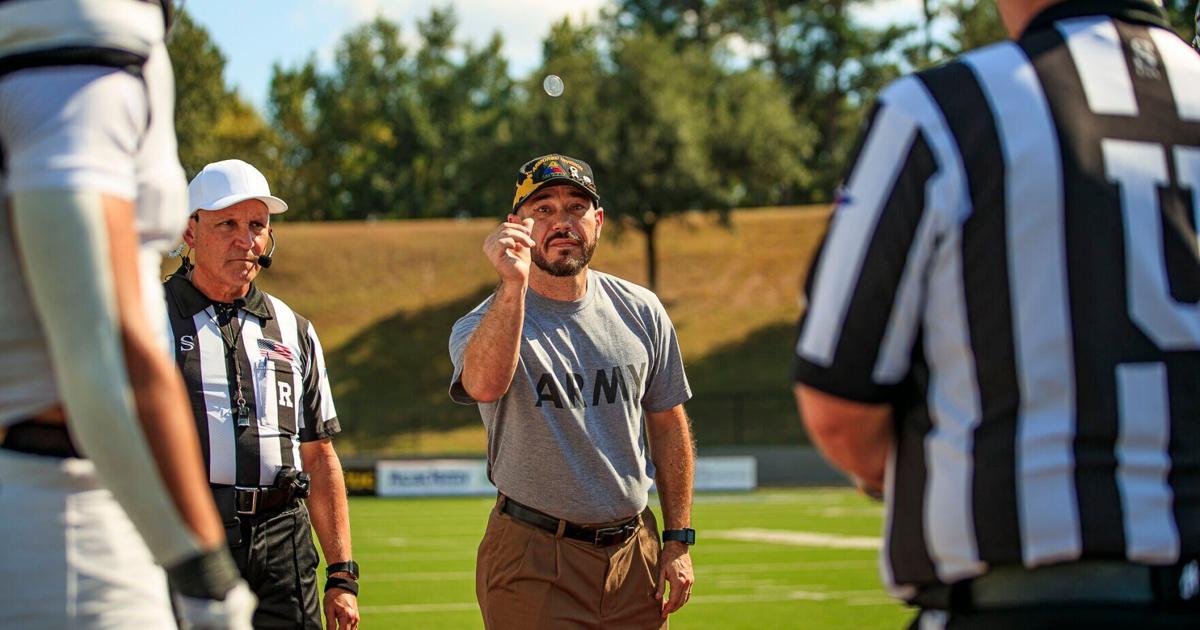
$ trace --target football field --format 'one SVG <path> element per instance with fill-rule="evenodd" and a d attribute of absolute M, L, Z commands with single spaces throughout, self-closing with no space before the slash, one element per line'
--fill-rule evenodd
<path fill-rule="evenodd" d="M 887 597 L 880 586 L 876 566 L 882 507 L 847 489 L 770 490 L 737 494 L 702 494 L 696 496 L 693 518 L 699 541 L 692 551 L 696 581 L 691 602 L 671 618 L 672 629 L 875 628 L 902 628 L 913 614 Z M 493 498 L 396 499 L 354 498 L 351 503 L 354 555 L 363 567 L 361 610 L 365 628 L 459 629 L 483 628 L 474 595 L 475 553 Z"/>

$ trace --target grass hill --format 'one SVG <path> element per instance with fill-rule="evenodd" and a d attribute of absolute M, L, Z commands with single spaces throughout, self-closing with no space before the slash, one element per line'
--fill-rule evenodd
<path fill-rule="evenodd" d="M 483 238 L 497 223 L 487 220 L 423 220 L 396 222 L 334 223 L 279 223 L 275 231 L 279 242 L 275 265 L 261 275 L 260 286 L 283 299 L 315 323 L 325 350 L 343 432 L 338 449 L 344 452 L 483 452 L 486 443 L 476 409 L 453 404 L 446 395 L 451 368 L 446 345 L 452 323 L 489 295 L 497 279 L 481 250 Z M 677 328 L 695 398 L 688 406 L 700 445 L 740 443 L 796 443 L 805 439 L 795 415 L 788 374 L 802 278 L 829 215 L 826 207 L 760 209 L 734 212 L 728 227 L 706 214 L 685 215 L 666 222 L 659 230 L 660 276 L 658 291 Z M 606 229 L 591 266 L 643 285 L 645 281 L 644 239 L 639 232 Z"/>

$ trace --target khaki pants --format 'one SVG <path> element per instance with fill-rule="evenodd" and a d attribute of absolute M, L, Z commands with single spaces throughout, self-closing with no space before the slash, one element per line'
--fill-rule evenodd
<path fill-rule="evenodd" d="M 667 629 L 668 625 L 661 617 L 661 603 L 654 598 L 657 586 L 660 547 L 657 523 L 649 507 L 641 515 L 642 525 L 636 534 L 622 544 L 603 547 L 559 536 L 500 513 L 497 507 L 492 510 L 478 553 L 476 569 L 476 592 L 486 628 L 490 630 L 521 629 L 570 629 L 617 630 Z"/>

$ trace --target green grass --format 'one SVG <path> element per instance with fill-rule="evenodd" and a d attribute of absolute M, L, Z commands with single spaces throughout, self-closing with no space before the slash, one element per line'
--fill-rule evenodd
<path fill-rule="evenodd" d="M 452 404 L 446 393 L 451 368 L 446 345 L 452 323 L 484 299 L 497 280 L 481 251 L 484 237 L 498 222 L 486 220 L 421 220 L 331 223 L 281 223 L 275 227 L 279 243 L 273 267 L 262 274 L 260 284 L 313 321 L 322 340 L 343 430 L 337 448 L 344 454 L 484 452 L 485 440 L 476 408 Z M 788 379 L 801 280 L 829 215 L 826 207 L 734 211 L 729 227 L 720 225 L 713 216 L 694 214 L 667 219 L 659 229 L 659 293 L 676 326 L 695 397 L 688 406 L 700 446 L 734 443 L 799 443 L 805 440 L 795 416 Z M 640 284 L 646 281 L 644 236 L 631 229 L 620 234 L 606 226 L 592 266 Z"/>
<path fill-rule="evenodd" d="M 720 538 L 723 532 L 748 529 L 813 532 L 846 537 L 877 537 L 881 525 L 882 507 L 847 489 L 765 490 L 741 494 L 703 494 L 696 496 L 693 517 L 700 541 L 692 550 L 696 581 L 691 602 L 671 618 L 673 629 L 901 628 L 913 613 L 886 597 L 877 577 L 877 550 L 828 548 Z M 360 603 L 364 628 L 465 629 L 483 628 L 474 595 L 474 557 L 493 499 L 478 498 L 405 499 L 353 498 L 351 505 L 354 554 L 364 569 Z"/>

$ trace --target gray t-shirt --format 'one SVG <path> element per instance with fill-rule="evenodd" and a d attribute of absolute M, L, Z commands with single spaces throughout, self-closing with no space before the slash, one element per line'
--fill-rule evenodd
<path fill-rule="evenodd" d="M 488 436 L 489 477 L 502 493 L 521 503 L 575 523 L 601 523 L 635 515 L 645 508 L 654 472 L 643 439 L 645 411 L 664 411 L 686 402 L 691 396 L 675 331 L 660 300 L 647 288 L 589 269 L 586 295 L 578 301 L 566 302 L 547 299 L 530 290 L 526 294 L 524 327 L 519 360 L 509 391 L 497 402 L 478 404 Z M 464 390 L 460 381 L 466 344 L 491 304 L 491 296 L 454 325 L 449 346 L 454 369 L 450 397 L 463 405 L 477 403 Z"/>

